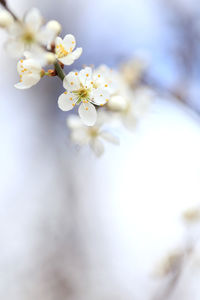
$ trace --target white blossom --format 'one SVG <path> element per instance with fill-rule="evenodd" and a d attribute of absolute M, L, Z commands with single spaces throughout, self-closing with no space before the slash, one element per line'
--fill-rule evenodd
<path fill-rule="evenodd" d="M 107 120 L 107 115 L 106 117 L 104 113 L 98 113 L 98 117 L 95 126 L 91 127 L 85 126 L 78 117 L 79 116 L 74 115 L 70 115 L 67 119 L 67 125 L 71 131 L 70 132 L 70 137 L 73 143 L 78 144 L 76 145 L 82 146 L 89 145 L 94 152 L 97 156 L 101 156 L 103 154 L 104 150 L 104 146 L 103 141 L 106 141 L 116 145 L 119 145 L 119 139 L 107 130 L 106 129 L 104 125 L 105 124 Z"/>
<path fill-rule="evenodd" d="M 23 21 L 16 21 L 9 26 L 8 30 L 10 37 L 5 46 L 9 54 L 13 57 L 19 58 L 23 56 L 24 51 L 30 51 L 34 53 L 41 53 L 42 49 L 44 53 L 43 46 L 47 46 L 54 40 L 56 36 L 56 32 L 51 28 L 49 28 L 48 23 L 43 27 L 43 19 L 41 15 L 39 9 L 33 8 L 29 11 L 28 11 L 24 17 Z"/>
<path fill-rule="evenodd" d="M 120 72 L 123 79 L 129 86 L 133 87 L 137 86 L 140 82 L 142 77 L 147 69 L 147 68 L 149 64 L 149 59 L 146 53 L 142 52 L 139 52 L 136 56 L 126 62 L 122 63 L 121 65 Z"/>
<path fill-rule="evenodd" d="M 97 87 L 103 87 L 107 84 L 108 86 L 108 90 L 111 95 L 116 93 L 119 92 L 123 84 L 122 79 L 119 72 L 115 70 L 109 68 L 108 66 L 104 65 L 100 65 L 99 67 L 94 70 L 93 75 L 94 80 Z"/>
<path fill-rule="evenodd" d="M 12 24 L 13 24 L 14 20 L 13 16 L 6 10 L 0 10 L 0 27 L 7 28 Z"/>
<path fill-rule="evenodd" d="M 78 112 L 80 117 L 85 125 L 92 126 L 95 124 L 97 117 L 96 107 L 92 104 L 103 106 L 109 99 L 110 95 L 108 89 L 108 84 L 97 88 L 95 78 L 93 78 L 92 70 L 89 66 L 79 72 L 71 72 L 65 77 L 63 81 L 63 85 L 66 90 L 58 99 L 58 105 L 61 110 L 66 111 L 72 110 L 74 106 L 80 104 Z"/>
<path fill-rule="evenodd" d="M 56 56 L 59 61 L 65 65 L 69 65 L 73 64 L 75 60 L 79 58 L 82 53 L 82 48 L 77 48 L 75 51 L 74 49 L 76 45 L 76 41 L 74 36 L 70 34 L 69 34 L 65 36 L 64 39 L 57 37 L 55 41 L 55 48 Z"/>
<path fill-rule="evenodd" d="M 35 60 L 29 57 L 28 54 L 24 60 L 22 59 L 18 62 L 17 66 L 17 70 L 20 76 L 20 82 L 16 84 L 15 85 L 16 88 L 21 89 L 27 89 L 33 86 L 39 82 L 41 78 L 42 74 L 42 69 L 40 64 Z"/>
<path fill-rule="evenodd" d="M 121 119 L 123 123 L 126 128 L 131 129 L 135 128 L 137 122 L 148 109 L 150 104 L 151 103 L 154 96 L 154 95 L 153 91 L 149 88 L 144 86 L 142 86 L 133 91 L 129 89 L 126 90 L 126 93 L 119 95 L 120 94 L 112 96 L 107 105 L 109 109 L 113 112 Z"/>

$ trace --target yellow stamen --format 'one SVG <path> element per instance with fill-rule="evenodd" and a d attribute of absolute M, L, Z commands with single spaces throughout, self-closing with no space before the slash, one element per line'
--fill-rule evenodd
<path fill-rule="evenodd" d="M 68 55 L 68 50 L 67 52 L 62 44 L 60 44 L 56 46 L 58 58 L 62 58 Z"/>

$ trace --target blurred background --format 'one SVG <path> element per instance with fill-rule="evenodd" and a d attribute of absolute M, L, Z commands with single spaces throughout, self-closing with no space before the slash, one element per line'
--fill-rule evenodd
<path fill-rule="evenodd" d="M 198 241 L 198 223 L 194 227 L 183 222 L 181 216 L 186 209 L 199 206 L 200 152 L 200 83 L 200 9 L 198 0 L 95 0 L 22 1 L 16 0 L 9 3 L 11 8 L 20 17 L 31 7 L 38 7 L 46 19 L 56 19 L 63 25 L 62 37 L 68 33 L 75 34 L 77 45 L 83 47 L 83 54 L 73 67 L 81 68 L 83 64 L 97 66 L 104 63 L 113 68 L 139 55 L 149 62 L 143 81 L 157 90 L 157 96 L 148 113 L 133 133 L 122 130 L 120 147 L 107 145 L 105 155 L 98 159 L 87 149 L 80 151 L 70 144 L 65 123 L 66 114 L 57 108 L 57 98 L 63 90 L 58 78 L 47 78 L 31 89 L 23 92 L 13 87 L 18 80 L 16 62 L 10 59 L 2 47 L 0 51 L 1 68 L 0 81 L 0 135 L 1 139 L 0 154 L 0 298 L 6 300 L 30 300 L 34 299 L 57 300 L 142 300 L 167 299 L 200 300 L 200 255 Z M 0 37 L 2 46 L 6 38 L 6 34 L 1 30 Z M 169 259 L 162 264 L 160 270 L 159 264 L 165 257 Z M 168 256 L 174 250 L 176 255 Z"/>

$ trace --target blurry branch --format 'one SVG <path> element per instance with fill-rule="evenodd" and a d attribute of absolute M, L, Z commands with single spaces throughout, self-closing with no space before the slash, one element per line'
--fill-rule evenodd
<path fill-rule="evenodd" d="M 167 9 L 169 12 L 168 22 L 174 33 L 176 41 L 174 46 L 172 49 L 168 49 L 173 58 L 178 70 L 179 77 L 176 83 L 171 87 L 166 90 L 177 99 L 198 113 L 200 113 L 200 105 L 196 103 L 197 104 L 192 103 L 194 102 L 190 94 L 190 90 L 192 87 L 192 85 L 196 80 L 200 82 L 199 69 L 200 71 L 200 53 L 199 49 L 200 45 L 200 33 L 199 14 L 197 10 L 189 11 L 180 3 L 176 1 L 172 0 L 162 0 L 163 8 L 166 12 Z"/>
<path fill-rule="evenodd" d="M 8 8 L 7 1 L 5 0 L 0 0 L 0 4 L 12 15 L 15 20 L 19 20 L 18 19 L 16 16 L 9 7 Z"/>
<path fill-rule="evenodd" d="M 156 91 L 158 95 L 166 97 L 171 97 L 175 100 L 179 102 L 180 102 L 193 111 L 200 115 L 200 108 L 199 108 L 188 99 L 187 93 L 185 89 L 187 88 L 185 87 L 184 86 L 184 82 L 182 85 L 178 85 L 173 87 L 169 87 L 165 86 L 160 82 L 150 76 L 148 75 L 150 74 L 146 74 L 142 79 L 142 83 L 150 87 Z"/>
<path fill-rule="evenodd" d="M 181 278 L 184 271 L 184 268 L 187 262 L 191 257 L 194 250 L 194 246 L 188 244 L 184 249 L 178 250 L 171 253 L 164 259 L 160 268 L 157 275 L 158 276 L 162 278 L 168 277 L 167 283 L 165 287 L 160 290 L 162 291 L 157 292 L 155 296 L 151 299 L 154 300 L 166 300 L 170 298 L 170 297 L 174 292 Z"/>
<path fill-rule="evenodd" d="M 7 5 L 5 0 L 0 0 L 0 4 L 2 4 L 5 8 L 6 6 Z"/>
<path fill-rule="evenodd" d="M 188 264 L 194 256 L 194 255 L 198 241 L 198 239 L 193 239 L 192 237 L 193 225 L 197 225 L 200 221 L 200 211 L 199 207 L 194 209 L 189 209 L 183 213 L 182 218 L 188 230 L 189 227 L 189 235 L 186 239 L 185 246 L 180 249 L 175 250 L 165 257 L 159 266 L 156 270 L 154 275 L 159 278 L 167 280 L 166 286 L 160 289 L 152 299 L 153 300 L 165 300 L 169 299 L 175 291 Z"/>

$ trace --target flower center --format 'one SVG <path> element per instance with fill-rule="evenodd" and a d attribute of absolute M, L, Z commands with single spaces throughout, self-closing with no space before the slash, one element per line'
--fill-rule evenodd
<path fill-rule="evenodd" d="M 34 33 L 29 30 L 26 30 L 22 36 L 22 40 L 27 44 L 31 44 L 35 41 L 35 37 Z"/>
<path fill-rule="evenodd" d="M 63 45 L 62 44 L 58 44 L 56 47 L 56 53 L 58 57 L 58 58 L 62 58 L 66 56 L 71 52 L 72 52 L 72 48 L 71 47 L 68 53 L 67 49 L 66 51 Z"/>
<path fill-rule="evenodd" d="M 89 90 L 84 88 L 83 88 L 79 90 L 78 93 L 78 94 L 81 99 L 85 99 L 88 98 L 89 94 Z"/>
<path fill-rule="evenodd" d="M 78 90 L 72 92 L 77 95 L 78 99 L 77 104 L 79 104 L 82 100 L 84 103 L 88 103 L 89 98 L 90 94 L 90 89 L 87 89 L 82 87 Z"/>
<path fill-rule="evenodd" d="M 96 138 L 99 134 L 99 129 L 94 127 L 90 127 L 92 128 L 88 128 L 89 132 L 89 134 L 92 138 Z"/>

